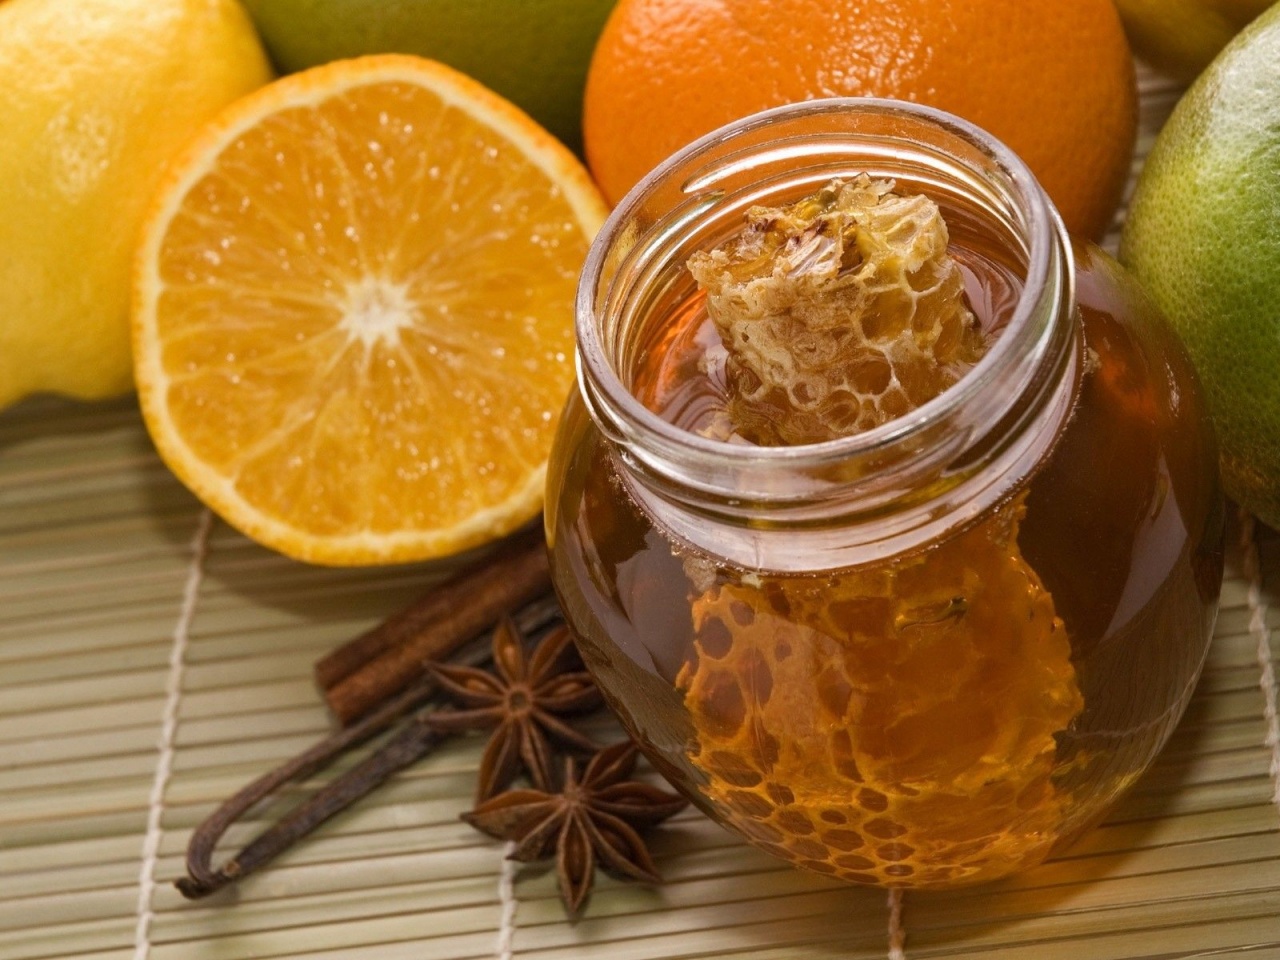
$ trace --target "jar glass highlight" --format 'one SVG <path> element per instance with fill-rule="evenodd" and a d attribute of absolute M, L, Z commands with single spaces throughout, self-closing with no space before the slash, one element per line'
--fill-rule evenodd
<path fill-rule="evenodd" d="M 780 108 L 723 128 L 667 161 L 622 201 L 595 242 L 583 274 L 577 306 L 579 389 L 564 413 L 550 468 L 546 518 L 555 584 L 585 661 L 616 713 L 658 768 L 705 812 L 767 851 L 820 874 L 857 883 L 936 887 L 988 880 L 1034 864 L 1097 820 L 1152 761 L 1190 699 L 1211 635 L 1222 571 L 1223 512 L 1212 432 L 1194 375 L 1177 340 L 1121 267 L 1094 246 L 1070 240 L 1040 187 L 1017 157 L 984 132 L 939 111 L 885 100 L 822 100 Z M 924 193 L 939 204 L 976 313 L 1001 313 L 1002 330 L 978 365 L 934 400 L 872 431 L 809 446 L 763 447 L 707 439 L 655 413 L 655 380 L 681 376 L 672 354 L 697 342 L 702 306 L 685 261 L 740 231 L 748 207 L 785 205 L 859 173 L 895 181 L 900 193 Z"/>

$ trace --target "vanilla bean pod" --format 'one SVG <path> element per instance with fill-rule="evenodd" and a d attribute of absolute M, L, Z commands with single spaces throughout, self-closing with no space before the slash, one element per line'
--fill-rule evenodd
<path fill-rule="evenodd" d="M 193 834 L 187 849 L 187 875 L 174 884 L 189 900 L 204 897 L 255 871 L 337 813 L 359 800 L 396 772 L 430 752 L 443 736 L 429 726 L 428 710 L 421 713 L 373 754 L 285 815 L 217 869 L 211 865 L 215 847 L 228 829 L 252 808 L 274 794 L 287 783 L 305 778 L 329 766 L 340 756 L 375 737 L 411 713 L 430 703 L 437 693 L 437 683 L 429 675 L 350 726 L 338 730 L 274 770 L 247 785 L 218 808 Z M 521 632 L 534 633 L 559 619 L 560 611 L 554 597 L 549 595 L 523 606 L 514 617 Z M 488 637 L 482 635 L 466 645 L 452 662 L 473 666 L 485 662 L 490 656 Z"/>

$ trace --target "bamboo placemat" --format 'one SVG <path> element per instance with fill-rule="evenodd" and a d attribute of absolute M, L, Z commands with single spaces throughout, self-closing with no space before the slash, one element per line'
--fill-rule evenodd
<path fill-rule="evenodd" d="M 1105 960 L 1243 955 L 1252 960 L 1280 960 L 1280 745 L 1276 727 L 1272 635 L 1280 621 L 1280 536 L 1246 522 L 1235 527 L 1215 641 L 1196 699 L 1160 761 L 1106 823 L 1061 858 L 1015 881 L 969 891 L 892 899 L 881 892 L 834 886 L 754 852 L 693 812 L 683 814 L 655 840 L 656 860 L 669 883 L 654 890 L 600 879 L 584 919 L 565 922 L 550 872 L 503 861 L 503 849 L 457 821 L 468 802 L 480 745 L 457 742 L 415 767 L 236 890 L 189 905 L 172 888 L 191 829 L 233 790 L 323 735 L 329 724 L 308 676 L 314 658 L 420 592 L 439 566 L 356 573 L 303 567 L 255 546 L 206 513 L 157 461 L 130 399 L 90 407 L 40 399 L 0 415 L 0 959 L 74 957 L 84 960 L 242 960 L 271 957 L 334 960 L 557 960 L 725 957 L 759 960 L 952 957 Z M 1176 98 L 1176 88 L 1144 72 L 1142 156 Z M 252 822 L 233 832 L 227 843 L 245 840 Z"/>

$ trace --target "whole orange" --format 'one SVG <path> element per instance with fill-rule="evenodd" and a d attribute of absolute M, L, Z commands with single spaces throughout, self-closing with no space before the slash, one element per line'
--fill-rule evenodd
<path fill-rule="evenodd" d="M 672 152 L 721 125 L 768 107 L 823 96 L 880 96 L 920 102 L 955 113 L 988 130 L 1018 152 L 1036 174 L 1074 233 L 1098 238 L 1110 223 L 1127 175 L 1136 132 L 1137 96 L 1132 59 L 1113 0 L 680 0 L 620 0 L 599 39 L 589 71 L 584 110 L 585 148 L 589 166 L 608 199 L 615 204 L 644 174 Z"/>

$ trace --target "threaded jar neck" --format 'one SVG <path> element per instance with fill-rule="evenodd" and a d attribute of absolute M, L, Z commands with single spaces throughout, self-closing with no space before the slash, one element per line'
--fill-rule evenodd
<path fill-rule="evenodd" d="M 912 104 L 872 99 L 827 99 L 794 104 L 755 115 L 715 131 L 664 162 L 630 192 L 610 216 L 588 254 L 576 302 L 579 386 L 590 415 L 617 452 L 617 461 L 634 497 L 677 536 L 748 567 L 775 570 L 830 569 L 902 553 L 976 517 L 1017 489 L 1046 455 L 1069 410 L 1079 368 L 1070 248 L 1061 220 L 1025 164 L 993 137 L 949 114 Z M 695 250 L 711 248 L 739 230 L 750 206 L 789 204 L 833 180 L 862 174 L 897 182 L 900 192 L 924 194 L 982 227 L 1016 265 L 1024 283 L 1011 318 L 978 364 L 937 398 L 875 429 L 822 443 L 763 448 L 708 439 L 663 420 L 633 397 L 634 374 L 652 330 L 694 286 L 684 263 Z"/>

